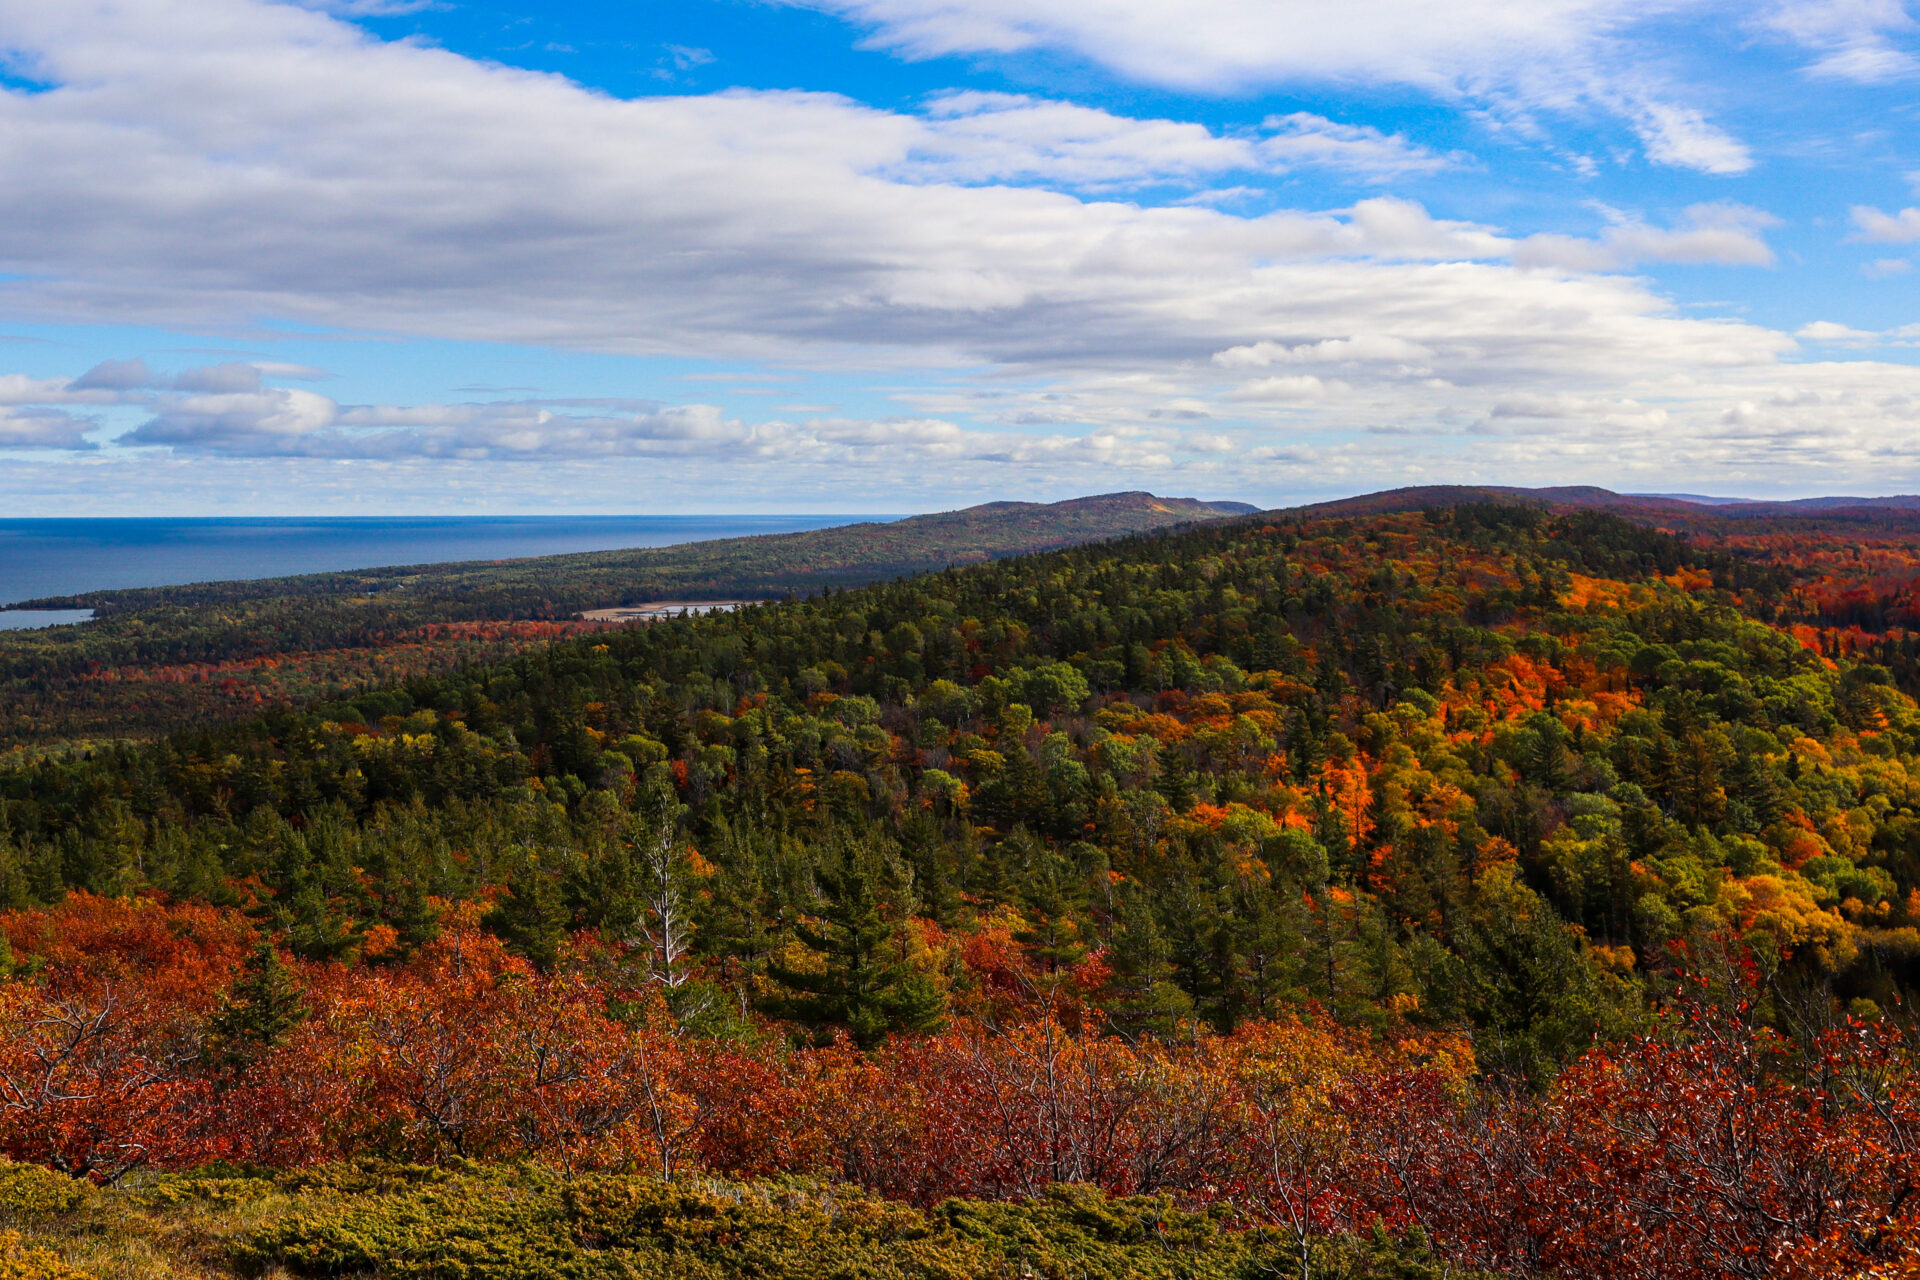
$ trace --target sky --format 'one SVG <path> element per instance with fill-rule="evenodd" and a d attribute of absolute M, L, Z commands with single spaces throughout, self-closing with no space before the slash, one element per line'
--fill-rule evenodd
<path fill-rule="evenodd" d="M 1767 497 L 1920 492 L 1920 9 L 1903 0 L 586 0 L 558 6 L 490 0 L 0 0 L 0 514 L 16 516 L 448 513 L 899 512 L 1133 489 L 1277 505 L 1416 483 L 1597 484 L 1622 490 Z"/>

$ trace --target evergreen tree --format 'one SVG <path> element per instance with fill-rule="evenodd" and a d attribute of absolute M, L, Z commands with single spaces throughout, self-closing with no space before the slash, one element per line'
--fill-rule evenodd
<path fill-rule="evenodd" d="M 1040 963 L 1048 977 L 1061 976 L 1085 959 L 1089 951 L 1081 923 L 1080 885 L 1076 884 L 1072 867 L 1059 853 L 1042 847 L 1035 854 L 1022 888 L 1021 901 L 1027 924 L 1011 936 L 1026 946 L 1029 956 Z"/>
<path fill-rule="evenodd" d="M 417 879 L 407 879 L 384 902 L 383 920 L 396 931 L 396 944 L 391 956 L 396 961 L 404 960 L 420 948 L 438 938 L 442 929 L 441 913 L 430 902 Z"/>
<path fill-rule="evenodd" d="M 1172 949 L 1141 889 L 1132 885 L 1123 897 L 1107 959 L 1113 973 L 1110 997 L 1105 1005 L 1115 1028 L 1124 1033 L 1153 1035 L 1165 1039 L 1176 1035 L 1180 1021 L 1193 1013 L 1191 998 L 1173 981 Z"/>
<path fill-rule="evenodd" d="M 294 892 L 290 904 L 283 914 L 289 948 L 296 955 L 306 960 L 321 961 L 342 959 L 358 951 L 365 941 L 366 933 L 352 918 L 337 910 L 318 883 L 310 879 Z"/>
<path fill-rule="evenodd" d="M 766 1002 L 766 1010 L 812 1029 L 818 1042 L 826 1042 L 835 1028 L 845 1028 L 862 1048 L 871 1048 L 890 1032 L 934 1030 L 945 1021 L 945 997 L 929 978 L 907 965 L 896 925 L 886 919 L 874 890 L 877 868 L 868 867 L 848 848 L 816 872 L 823 898 L 818 928 L 803 921 L 795 925 L 795 936 L 822 961 L 820 971 L 796 969 L 774 959 L 767 972 L 788 991 Z"/>
<path fill-rule="evenodd" d="M 310 1014 L 291 969 L 286 965 L 269 939 L 263 936 L 245 963 L 241 974 L 222 996 L 208 1027 L 207 1055 L 214 1063 L 231 1071 L 242 1070 L 284 1042 Z"/>
<path fill-rule="evenodd" d="M 481 920 L 481 924 L 541 970 L 549 970 L 554 966 L 569 922 L 557 883 L 539 864 L 530 854 L 519 860 L 508 878 L 507 890 Z"/>

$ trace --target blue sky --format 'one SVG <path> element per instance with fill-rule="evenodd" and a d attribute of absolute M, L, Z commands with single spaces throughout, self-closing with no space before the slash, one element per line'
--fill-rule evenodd
<path fill-rule="evenodd" d="M 1783 495 L 1920 491 L 1920 26 L 1903 0 L 1458 0 L 817 0 L 545 5 L 390 0 L 0 0 L 0 505 L 9 514 L 805 511 L 905 510 L 1135 488 L 1278 503 L 1418 482 L 1595 483 L 1625 490 Z"/>

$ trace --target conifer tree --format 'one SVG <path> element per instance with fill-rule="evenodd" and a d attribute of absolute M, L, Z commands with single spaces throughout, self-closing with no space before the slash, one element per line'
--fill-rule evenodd
<path fill-rule="evenodd" d="M 1107 960 L 1113 972 L 1112 994 L 1106 1006 L 1116 1029 L 1124 1033 L 1152 1035 L 1166 1040 L 1177 1033 L 1179 1022 L 1193 1013 L 1191 998 L 1173 982 L 1172 947 L 1161 930 L 1143 891 L 1134 886 L 1123 896 Z"/>
<path fill-rule="evenodd" d="M 905 961 L 896 926 L 885 917 L 875 891 L 876 869 L 864 866 L 852 850 L 844 850 L 816 872 L 823 898 L 818 927 L 801 921 L 794 928 L 799 941 L 823 961 L 819 972 L 797 969 L 775 960 L 767 970 L 788 992 L 767 1002 L 768 1011 L 808 1026 L 823 1043 L 835 1028 L 845 1028 L 861 1048 L 871 1048 L 891 1032 L 933 1030 L 945 1021 L 945 997 L 925 974 L 916 973 Z"/>
<path fill-rule="evenodd" d="M 558 959 L 559 947 L 569 923 L 558 886 L 531 855 L 522 858 L 509 875 L 507 889 L 480 923 L 540 969 L 549 971 Z"/>
<path fill-rule="evenodd" d="M 291 970 L 270 940 L 263 936 L 245 963 L 241 974 L 222 996 L 208 1027 L 208 1055 L 216 1064 L 234 1071 L 243 1069 L 286 1040 L 310 1013 Z"/>
<path fill-rule="evenodd" d="M 343 958 L 358 950 L 365 940 L 365 932 L 351 918 L 336 910 L 317 881 L 309 880 L 293 894 L 290 905 L 284 913 L 289 947 L 297 956 L 308 960 L 323 961 Z"/>
<path fill-rule="evenodd" d="M 441 914 L 429 901 L 418 880 L 410 878 L 400 884 L 384 905 L 383 918 L 396 932 L 396 943 L 393 955 L 394 960 L 403 960 L 425 945 L 439 937 L 442 927 Z"/>

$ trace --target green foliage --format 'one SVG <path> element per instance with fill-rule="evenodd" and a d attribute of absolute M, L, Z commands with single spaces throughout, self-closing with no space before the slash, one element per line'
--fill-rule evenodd
<path fill-rule="evenodd" d="M 689 1025 L 735 1035 L 738 1010 L 761 999 L 817 1037 L 844 1030 L 863 1046 L 986 996 L 952 940 L 1005 925 L 1032 985 L 1068 984 L 1124 1034 L 1234 1025 L 1315 1005 L 1356 1027 L 1470 1026 L 1486 1067 L 1537 1083 L 1593 1039 L 1633 1025 L 1667 988 L 1674 951 L 1725 933 L 1780 957 L 1786 978 L 1893 1009 L 1920 977 L 1920 710 L 1879 671 L 1819 656 L 1702 578 L 1740 579 L 1754 596 L 1779 585 L 1750 563 L 1620 519 L 1472 503 L 1429 516 L 1227 521 L 598 635 L 313 706 L 0 770 L 0 889 L 10 902 L 50 901 L 73 887 L 260 904 L 299 956 L 353 958 L 381 925 L 406 949 L 431 936 L 442 901 L 487 903 L 486 925 L 542 967 L 560 963 L 569 929 L 648 948 L 664 903 L 686 914 L 672 1006 Z M 645 864 L 656 808 L 670 828 L 664 881 Z"/>
<path fill-rule="evenodd" d="M 746 1184 L 719 1180 L 665 1183 L 637 1177 L 597 1176 L 563 1182 L 539 1170 L 476 1169 L 411 1185 L 389 1183 L 348 1194 L 316 1188 L 297 1197 L 289 1211 L 244 1239 L 234 1251 L 235 1263 L 254 1268 L 278 1266 L 300 1275 L 366 1274 L 483 1280 L 649 1276 L 671 1280 L 992 1280 L 1039 1276 L 1091 1280 L 1253 1280 L 1289 1265 L 1287 1255 L 1260 1236 L 1231 1230 L 1219 1215 L 1183 1212 L 1162 1196 L 1112 1200 L 1089 1188 L 1059 1185 L 1039 1199 L 1014 1204 L 951 1200 L 928 1212 L 880 1199 L 858 1188 L 796 1180 Z M 1416 1238 L 1402 1242 L 1380 1233 L 1370 1239 L 1327 1241 L 1316 1273 L 1330 1280 L 1437 1280 L 1446 1275 Z"/>
<path fill-rule="evenodd" d="M 417 651 L 394 667 L 395 677 L 502 657 L 542 640 L 426 638 L 447 624 L 570 619 L 581 611 L 670 600 L 761 599 L 850 587 L 916 573 L 1252 510 L 1244 506 L 1122 492 L 1053 504 L 995 503 L 966 510 L 787 534 L 714 540 L 669 547 L 559 555 L 511 561 L 418 565 L 294 577 L 96 592 L 26 606 L 92 608 L 98 617 L 84 626 L 0 633 L 0 746 L 75 738 L 143 736 L 247 713 L 256 699 L 222 695 L 221 684 L 240 681 L 274 701 L 296 701 L 364 686 L 367 671 L 393 649 Z M 370 724 L 413 710 L 409 696 L 380 689 L 355 698 L 355 718 Z M 99 681 L 96 673 L 121 667 L 135 674 L 174 664 L 191 668 L 215 665 L 220 679 Z M 905 622 L 890 631 L 898 663 L 910 667 L 918 644 Z"/>
<path fill-rule="evenodd" d="M 0 1160 L 0 1223 L 14 1223 L 71 1213 L 84 1203 L 93 1190 L 90 1184 L 39 1166 Z"/>
<path fill-rule="evenodd" d="M 874 1046 L 890 1032 L 934 1030 L 945 1020 L 945 999 L 936 987 L 910 964 L 899 925 L 885 917 L 875 891 L 877 871 L 854 847 L 842 846 L 838 857 L 823 864 L 816 872 L 822 896 L 818 926 L 803 921 L 795 924 L 796 939 L 819 958 L 818 970 L 773 962 L 767 972 L 789 992 L 768 1001 L 769 1010 L 815 1030 L 824 1043 L 835 1029 L 845 1029 L 862 1048 Z"/>
<path fill-rule="evenodd" d="M 284 1042 L 309 1014 L 293 974 L 269 939 L 262 938 L 209 1020 L 206 1053 L 229 1069 L 240 1070 Z"/>

